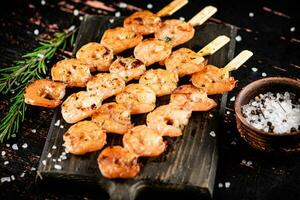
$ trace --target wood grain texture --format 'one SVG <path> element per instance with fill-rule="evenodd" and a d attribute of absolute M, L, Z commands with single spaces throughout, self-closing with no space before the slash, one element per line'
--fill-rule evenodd
<path fill-rule="evenodd" d="M 99 152 L 94 153 L 83 156 L 78 156 L 68 155 L 68 159 L 58 163 L 52 160 L 59 157 L 63 151 L 62 142 L 62 134 L 71 126 L 63 120 L 59 109 L 57 109 L 51 124 L 46 142 L 42 153 L 38 170 L 39 178 L 45 181 L 48 179 L 54 179 L 58 181 L 68 180 L 77 184 L 84 183 L 97 184 L 110 195 L 110 199 L 136 199 L 140 193 L 149 188 L 158 188 L 162 190 L 180 191 L 191 192 L 197 196 L 211 197 L 213 192 L 218 157 L 217 148 L 217 139 L 208 135 L 212 131 L 219 132 L 219 114 L 223 113 L 226 102 L 227 95 L 214 97 L 219 101 L 219 107 L 210 112 L 194 113 L 191 118 L 189 124 L 185 129 L 182 137 L 174 138 L 166 138 L 168 145 L 167 151 L 160 157 L 141 160 L 143 166 L 140 172 L 136 178 L 129 180 L 110 180 L 103 177 L 100 172 L 96 160 Z M 192 49 L 196 51 L 200 49 L 217 36 L 222 34 L 227 36 L 233 38 L 230 43 L 209 58 L 209 63 L 219 66 L 224 66 L 234 55 L 236 27 L 212 23 L 206 23 L 202 26 L 196 28 L 196 33 L 194 38 L 184 46 Z M 86 16 L 81 25 L 77 38 L 73 54 L 83 45 L 91 41 L 99 41 L 103 33 L 107 28 L 116 26 L 122 24 L 122 18 L 116 18 L 105 16 Z M 120 144 L 121 137 L 116 135 L 109 135 L 108 141 L 108 145 L 113 145 Z M 145 116 L 141 115 L 133 118 L 133 121 L 136 125 L 142 123 Z M 168 100 L 166 96 L 157 101 L 162 104 Z M 54 164 L 60 164 L 63 168 L 59 170 L 54 168 Z M 62 127 L 53 125 L 60 119 Z M 114 19 L 114 23 L 110 23 L 110 19 Z M 51 149 L 54 145 L 58 149 Z M 45 160 L 46 166 L 41 162 Z M 51 153 L 51 158 L 46 157 Z M 209 117 L 210 113 L 214 117 Z"/>

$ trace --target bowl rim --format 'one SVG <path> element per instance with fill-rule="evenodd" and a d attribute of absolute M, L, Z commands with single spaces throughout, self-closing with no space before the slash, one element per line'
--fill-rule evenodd
<path fill-rule="evenodd" d="M 236 97 L 234 107 L 235 112 L 236 116 L 240 121 L 242 124 L 256 133 L 266 136 L 277 137 L 293 136 L 298 135 L 300 134 L 299 130 L 295 132 L 289 133 L 286 132 L 278 134 L 269 133 L 262 130 L 254 127 L 246 121 L 241 112 L 241 107 L 240 103 L 242 95 L 246 94 L 249 91 L 251 91 L 259 87 L 263 84 L 266 84 L 267 82 L 274 81 L 273 85 L 274 84 L 277 84 L 284 83 L 287 85 L 294 85 L 300 89 L 300 81 L 292 78 L 282 77 L 268 77 L 266 78 L 262 78 L 252 82 L 248 84 L 244 87 L 240 91 Z"/>

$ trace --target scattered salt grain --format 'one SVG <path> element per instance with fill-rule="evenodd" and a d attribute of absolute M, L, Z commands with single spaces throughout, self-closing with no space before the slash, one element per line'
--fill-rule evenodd
<path fill-rule="evenodd" d="M 236 141 L 233 141 L 229 144 L 233 145 L 236 145 Z"/>
<path fill-rule="evenodd" d="M 39 30 L 37 29 L 34 30 L 34 35 L 39 35 Z"/>
<path fill-rule="evenodd" d="M 218 183 L 218 187 L 221 188 L 223 188 L 223 183 Z"/>
<path fill-rule="evenodd" d="M 22 178 L 26 175 L 25 174 L 24 172 L 20 174 L 21 179 Z"/>
<path fill-rule="evenodd" d="M 6 144 L 6 147 L 10 147 L 10 144 Z"/>
<path fill-rule="evenodd" d="M 68 158 L 66 156 L 62 156 L 61 158 L 62 160 L 66 160 Z"/>
<path fill-rule="evenodd" d="M 22 148 L 26 149 L 28 146 L 27 142 L 26 144 L 25 142 L 22 146 Z"/>
<path fill-rule="evenodd" d="M 216 137 L 216 133 L 213 131 L 212 130 L 209 134 L 211 135 L 209 136 Z"/>
<path fill-rule="evenodd" d="M 6 154 L 6 152 L 4 151 L 3 152 L 2 150 L 1 155 L 3 158 Z"/>
<path fill-rule="evenodd" d="M 66 155 L 66 152 L 62 152 L 62 155 Z"/>
<path fill-rule="evenodd" d="M 12 134 L 11 137 L 14 138 L 16 137 L 16 134 Z"/>
<path fill-rule="evenodd" d="M 120 17 L 121 15 L 121 13 L 119 11 L 115 13 L 115 17 Z"/>
<path fill-rule="evenodd" d="M 262 77 L 266 77 L 267 75 L 264 71 L 262 74 Z"/>
<path fill-rule="evenodd" d="M 58 146 L 54 145 L 53 144 L 52 149 L 57 149 L 57 147 Z"/>
<path fill-rule="evenodd" d="M 230 182 L 225 182 L 225 188 L 229 188 L 231 184 Z"/>
<path fill-rule="evenodd" d="M 242 160 L 241 163 L 241 164 L 246 165 L 247 161 L 246 160 Z"/>
<path fill-rule="evenodd" d="M 55 169 L 60 170 L 62 169 L 62 166 L 57 164 L 55 164 L 54 167 Z"/>
<path fill-rule="evenodd" d="M 63 129 L 65 127 L 63 125 L 59 125 L 61 126 L 59 127 Z"/>
<path fill-rule="evenodd" d="M 75 25 L 71 25 L 68 29 L 67 31 L 70 32 L 74 30 L 76 28 Z"/>
<path fill-rule="evenodd" d="M 79 14 L 79 10 L 76 9 L 75 8 L 73 12 L 74 16 L 78 16 Z"/>
<path fill-rule="evenodd" d="M 252 17 L 250 18 L 254 17 L 254 13 L 252 12 L 250 12 L 249 15 L 249 17 Z"/>
<path fill-rule="evenodd" d="M 253 162 L 252 164 L 252 161 L 247 161 L 246 165 L 248 166 L 252 166 Z"/>
<path fill-rule="evenodd" d="M 36 169 L 37 168 L 33 167 L 32 166 L 31 171 L 36 171 Z"/>
<path fill-rule="evenodd" d="M 295 27 L 291 27 L 290 30 L 290 32 L 294 32 L 296 28 Z"/>
<path fill-rule="evenodd" d="M 11 175 L 11 180 L 14 181 L 15 180 L 15 176 L 13 175 Z"/>
<path fill-rule="evenodd" d="M 60 162 L 62 161 L 61 158 L 58 158 L 57 161 Z"/>
<path fill-rule="evenodd" d="M 6 182 L 10 182 L 11 180 L 11 178 L 9 177 L 2 177 L 1 179 L 1 183 Z"/>
<path fill-rule="evenodd" d="M 13 150 L 18 150 L 18 145 L 17 144 L 13 144 L 12 147 Z"/>
<path fill-rule="evenodd" d="M 36 133 L 36 129 L 32 129 L 31 131 L 32 133 Z"/>
<path fill-rule="evenodd" d="M 229 115 L 230 113 L 230 111 L 226 111 L 226 114 Z"/>
<path fill-rule="evenodd" d="M 231 99 L 230 97 L 230 101 L 233 101 L 231 102 L 235 101 L 235 97 L 234 95 Z"/>
<path fill-rule="evenodd" d="M 242 41 L 242 37 L 239 35 L 238 34 L 235 38 L 236 41 L 238 42 Z"/>
<path fill-rule="evenodd" d="M 147 3 L 147 8 L 150 9 L 154 8 L 153 7 L 153 5 L 149 3 L 148 5 Z"/>
<path fill-rule="evenodd" d="M 84 19 L 83 16 L 79 16 L 79 20 L 82 21 Z"/>
<path fill-rule="evenodd" d="M 213 114 L 209 114 L 209 117 L 213 118 L 211 117 L 215 116 Z"/>
<path fill-rule="evenodd" d="M 48 153 L 47 157 L 50 158 L 52 157 L 52 154 L 50 153 Z"/>
<path fill-rule="evenodd" d="M 45 0 L 41 0 L 41 5 L 45 5 L 46 3 L 46 1 Z"/>
<path fill-rule="evenodd" d="M 56 159 L 52 159 L 53 162 L 56 162 Z"/>
<path fill-rule="evenodd" d="M 57 120 L 54 125 L 55 126 L 59 126 L 60 124 L 60 120 Z"/>
<path fill-rule="evenodd" d="M 4 161 L 4 165 L 8 165 L 9 163 L 9 161 Z"/>
<path fill-rule="evenodd" d="M 114 23 L 114 19 L 112 18 L 110 19 L 109 20 L 110 23 Z"/>
<path fill-rule="evenodd" d="M 127 8 L 127 4 L 123 2 L 120 2 L 119 5 L 120 8 Z"/>
<path fill-rule="evenodd" d="M 47 163 L 47 161 L 45 160 L 43 160 L 42 163 L 45 167 Z"/>
<path fill-rule="evenodd" d="M 257 72 L 259 70 L 257 68 L 253 67 L 250 69 L 254 72 Z"/>
<path fill-rule="evenodd" d="M 185 18 L 183 17 L 179 17 L 179 20 L 184 21 L 185 21 Z"/>

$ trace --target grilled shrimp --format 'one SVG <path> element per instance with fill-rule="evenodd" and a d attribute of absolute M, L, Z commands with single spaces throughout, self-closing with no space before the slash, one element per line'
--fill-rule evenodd
<path fill-rule="evenodd" d="M 100 107 L 102 102 L 102 98 L 94 93 L 91 92 L 81 91 L 77 93 L 74 93 L 71 95 L 63 102 L 61 110 L 62 115 L 65 121 L 69 123 L 75 123 L 90 116 L 94 113 L 96 109 Z"/>
<path fill-rule="evenodd" d="M 50 80 L 45 79 L 41 80 L 37 80 L 30 84 L 25 88 L 24 99 L 25 103 L 36 106 L 40 106 L 45 107 L 52 108 L 56 107 L 62 103 L 61 99 L 64 97 L 65 93 L 66 84 L 52 81 Z"/>
<path fill-rule="evenodd" d="M 56 63 L 52 68 L 51 70 L 52 80 L 56 81 L 60 81 L 65 83 L 70 87 L 85 87 L 87 82 L 91 77 L 89 66 L 84 60 L 76 59 L 66 59 Z"/>
<path fill-rule="evenodd" d="M 116 102 L 122 104 L 124 104 L 131 112 L 131 114 L 137 114 L 146 113 L 151 111 L 155 108 L 156 96 L 154 91 L 149 87 L 144 85 L 136 84 L 128 84 L 122 92 L 117 95 L 116 96 Z"/>
<path fill-rule="evenodd" d="M 193 85 L 199 88 L 205 89 L 208 95 L 218 94 L 222 94 L 226 92 L 231 91 L 235 86 L 237 81 L 232 77 L 226 78 L 223 73 L 222 69 L 219 68 L 212 65 L 207 65 L 205 70 L 204 71 L 193 74 L 191 80 Z"/>
<path fill-rule="evenodd" d="M 102 105 L 92 116 L 92 121 L 93 121 L 98 124 L 104 129 L 108 132 L 113 133 L 119 134 L 123 134 L 127 132 L 132 126 L 131 121 L 130 110 L 127 109 L 124 105 L 115 103 L 116 102 L 111 102 L 113 103 L 107 103 Z"/>
<path fill-rule="evenodd" d="M 162 24 L 160 28 L 155 32 L 155 38 L 165 41 L 169 43 L 174 47 L 184 43 L 188 41 L 193 38 L 195 31 L 195 30 L 191 24 L 180 20 L 172 19 L 170 20 L 165 20 Z"/>
<path fill-rule="evenodd" d="M 134 31 L 127 29 L 123 27 L 116 27 L 118 28 L 109 29 L 105 31 L 103 35 L 101 40 L 101 44 L 113 50 L 114 54 L 117 54 L 127 49 L 133 48 L 134 47 L 139 43 L 142 41 L 143 37 L 142 35 L 134 32 Z"/>
<path fill-rule="evenodd" d="M 101 96 L 104 100 L 105 99 L 114 95 L 122 91 L 125 87 L 125 82 L 122 78 L 115 74 L 105 73 L 99 73 L 90 80 L 87 84 L 87 91 L 94 93 Z"/>
<path fill-rule="evenodd" d="M 207 60 L 203 57 L 199 55 L 195 52 L 189 49 L 185 48 L 180 48 L 172 53 L 169 57 L 165 59 L 164 63 L 168 71 L 177 72 L 180 77 L 184 76 L 185 75 L 190 75 L 197 72 L 201 71 L 205 69 L 205 65 L 207 65 Z"/>
<path fill-rule="evenodd" d="M 90 67 L 90 71 L 108 71 L 113 59 L 113 51 L 106 47 L 98 43 L 94 42 L 90 42 L 79 49 L 76 54 L 76 58 L 84 60 L 89 66 Z"/>
<path fill-rule="evenodd" d="M 144 40 L 136 46 L 134 50 L 134 57 L 140 60 L 147 66 L 163 60 L 168 57 L 171 53 L 172 47 L 169 43 L 153 38 L 149 39 L 146 39 Z"/>
<path fill-rule="evenodd" d="M 141 84 L 145 85 L 149 87 L 155 92 L 156 96 L 162 96 L 166 95 L 171 94 L 174 89 L 176 89 L 178 81 L 179 81 L 178 76 L 176 72 L 173 72 L 162 69 L 156 69 L 154 70 L 150 69 L 143 75 L 141 77 L 139 81 L 139 84 Z"/>
<path fill-rule="evenodd" d="M 204 90 L 197 88 L 190 84 L 188 85 L 182 85 L 173 91 L 170 98 L 170 104 L 181 106 L 188 110 L 193 111 L 207 111 L 217 106 L 217 103 L 212 99 L 208 98 L 206 93 Z"/>
<path fill-rule="evenodd" d="M 137 160 L 138 160 L 138 158 L 136 154 L 130 152 L 126 149 L 120 146 L 115 146 L 111 147 L 106 147 L 99 155 L 97 160 L 99 168 L 101 172 L 101 173 L 104 177 L 112 179 L 117 178 L 132 178 L 136 176 L 139 172 L 140 170 L 140 165 Z"/>
<path fill-rule="evenodd" d="M 146 70 L 146 68 L 144 64 L 139 60 L 132 57 L 122 58 L 124 57 L 118 57 L 111 65 L 109 69 L 110 73 L 112 74 L 116 74 L 125 80 L 125 82 L 127 82 L 134 79 L 139 79 L 139 78 Z"/>
<path fill-rule="evenodd" d="M 125 148 L 139 156 L 146 157 L 153 157 L 158 156 L 162 153 L 163 153 L 166 148 L 166 144 L 163 141 L 163 139 L 161 135 L 155 130 L 150 128 L 145 125 L 140 125 L 133 128 L 123 136 L 123 140 L 124 148 Z"/>
<path fill-rule="evenodd" d="M 133 31 L 140 34 L 145 35 L 151 34 L 153 33 L 159 28 L 161 21 L 160 17 L 159 17 L 155 14 L 147 10 L 141 10 L 143 11 L 138 11 L 134 13 L 128 17 L 124 20 L 124 27 Z"/>
<path fill-rule="evenodd" d="M 166 105 L 160 106 L 153 111 L 147 115 L 147 126 L 151 128 L 158 131 L 162 136 L 176 137 L 182 135 L 182 131 L 184 127 L 184 126 L 188 124 L 188 121 L 192 113 L 192 111 L 187 110 L 183 107 L 177 105 L 170 104 Z"/>
<path fill-rule="evenodd" d="M 105 132 L 100 126 L 93 122 L 89 121 L 81 121 L 71 126 L 68 130 L 63 136 L 64 143 L 63 146 L 65 146 L 67 152 L 69 152 L 76 155 L 81 155 L 99 150 L 106 144 L 106 134 Z"/>

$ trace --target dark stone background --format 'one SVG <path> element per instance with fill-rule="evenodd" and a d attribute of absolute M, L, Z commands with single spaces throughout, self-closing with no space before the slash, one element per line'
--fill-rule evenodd
<path fill-rule="evenodd" d="M 233 74 L 239 80 L 238 87 L 229 94 L 229 99 L 237 94 L 240 89 L 247 84 L 262 77 L 262 71 L 269 76 L 282 76 L 300 79 L 300 21 L 299 8 L 296 1 L 265 0 L 239 1 L 204 0 L 194 1 L 190 0 L 189 4 L 173 15 L 176 19 L 182 16 L 188 19 L 205 6 L 210 4 L 216 6 L 219 10 L 212 20 L 221 23 L 229 23 L 238 27 L 238 34 L 243 39 L 236 44 L 236 52 L 246 49 L 252 50 L 255 55 L 246 64 Z M 219 160 L 214 199 L 273 199 L 300 199 L 300 161 L 299 154 L 286 156 L 266 154 L 254 151 L 242 140 L 236 130 L 233 109 L 233 102 L 228 101 L 226 113 L 223 118 L 224 131 L 219 136 Z M 26 119 L 16 138 L 0 145 L 0 151 L 6 151 L 5 157 L 0 156 L 0 177 L 15 175 L 16 181 L 0 183 L 0 199 L 104 199 L 97 194 L 97 190 L 75 189 L 68 190 L 65 186 L 57 188 L 43 187 L 35 184 L 36 171 L 32 167 L 37 168 L 39 160 L 53 114 L 53 110 L 35 107 L 29 107 Z M 46 5 L 41 5 L 41 1 L 10 0 L 2 3 L 0 10 L 0 58 L 1 68 L 12 65 L 14 61 L 20 58 L 23 53 L 30 51 L 37 45 L 37 39 L 46 37 L 59 30 L 63 30 L 73 24 L 77 26 L 80 24 L 79 16 L 73 16 L 73 9 L 79 9 L 80 15 L 89 14 L 110 14 L 114 16 L 114 12 L 97 9 L 87 5 L 85 1 L 76 0 L 60 1 L 46 0 Z M 139 8 L 146 8 L 148 3 L 153 3 L 153 11 L 158 11 L 165 3 L 161 1 L 146 1 L 124 1 Z M 8 109 L 10 95 L 2 95 L 0 99 L 0 118 L 3 118 Z M 106 0 L 106 5 L 112 7 L 123 15 L 127 15 L 134 11 L 118 7 L 118 1 L 113 2 Z M 230 182 L 230 188 L 219 188 L 218 183 L 224 184 Z M 16 151 L 6 145 L 18 144 L 19 150 Z M 243 160 L 253 162 L 251 166 L 242 165 Z M 68 54 L 59 53 L 56 59 L 60 59 Z M 39 29 L 39 36 L 33 35 L 34 29 Z M 25 142 L 29 145 L 25 150 L 21 147 Z M 256 67 L 259 71 L 253 72 L 251 67 Z M 254 12 L 254 17 L 249 17 L 250 12 Z M 9 161 L 9 165 L 4 165 L 4 161 Z M 36 133 L 32 133 L 32 129 L 37 129 Z M 295 31 L 291 31 L 291 27 L 295 27 Z M 24 172 L 24 177 L 19 176 Z"/>

